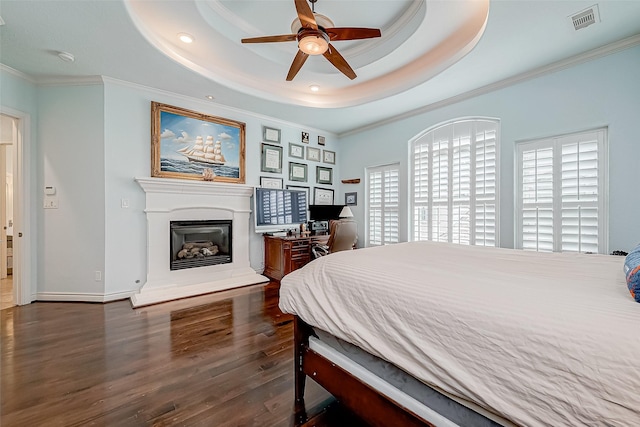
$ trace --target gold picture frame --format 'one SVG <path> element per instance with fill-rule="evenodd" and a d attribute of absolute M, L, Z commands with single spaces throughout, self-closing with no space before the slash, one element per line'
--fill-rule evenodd
<path fill-rule="evenodd" d="M 151 177 L 157 177 L 210 181 L 245 184 L 245 123 L 209 115 L 161 103 L 151 102 L 152 123 L 151 136 Z"/>

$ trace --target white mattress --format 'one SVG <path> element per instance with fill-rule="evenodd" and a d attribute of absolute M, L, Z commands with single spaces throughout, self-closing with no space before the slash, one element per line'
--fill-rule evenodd
<path fill-rule="evenodd" d="M 281 279 L 280 308 L 285 312 L 298 315 L 307 322 L 393 363 L 427 384 L 482 407 L 517 424 L 528 425 L 593 425 L 640 426 L 640 305 L 630 297 L 624 279 L 622 257 L 574 254 L 545 254 L 506 249 L 465 246 L 426 242 L 415 242 L 341 252 L 321 258 Z"/>

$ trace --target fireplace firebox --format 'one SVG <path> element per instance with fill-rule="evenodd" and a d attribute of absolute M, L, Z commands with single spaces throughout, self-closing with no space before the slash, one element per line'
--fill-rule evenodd
<path fill-rule="evenodd" d="M 177 270 L 223 264 L 232 263 L 232 220 L 193 220 L 191 221 L 170 221 L 170 270 Z"/>

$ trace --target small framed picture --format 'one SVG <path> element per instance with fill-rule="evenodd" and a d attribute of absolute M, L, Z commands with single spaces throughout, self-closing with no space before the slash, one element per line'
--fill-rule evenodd
<path fill-rule="evenodd" d="M 308 144 L 309 142 L 309 133 L 304 131 L 303 131 L 301 135 L 301 142 L 304 143 Z"/>
<path fill-rule="evenodd" d="M 279 129 L 273 128 L 266 126 L 262 126 L 263 134 L 263 141 L 267 142 L 276 143 L 280 143 L 281 141 L 281 130 Z"/>
<path fill-rule="evenodd" d="M 321 150 L 317 148 L 311 147 L 307 147 L 307 160 L 313 161 L 320 162 L 320 160 Z"/>
<path fill-rule="evenodd" d="M 327 167 L 317 166 L 316 169 L 316 182 L 320 184 L 327 184 L 332 185 L 332 169 Z"/>
<path fill-rule="evenodd" d="M 318 136 L 318 145 L 320 145 L 324 146 L 325 144 L 325 137 L 323 136 Z"/>
<path fill-rule="evenodd" d="M 264 188 L 278 189 L 282 189 L 283 187 L 283 179 L 281 178 L 266 177 L 262 176 L 261 178 L 260 176 L 260 186 Z"/>
<path fill-rule="evenodd" d="M 352 206 L 356 206 L 357 204 L 357 192 L 351 192 L 349 193 L 345 193 L 345 205 Z"/>
<path fill-rule="evenodd" d="M 261 171 L 264 172 L 278 173 L 282 173 L 282 147 L 268 144 L 262 144 L 262 154 Z"/>
<path fill-rule="evenodd" d="M 310 188 L 305 186 L 291 185 L 287 185 L 287 189 L 295 190 L 300 191 L 304 191 L 306 194 L 307 203 L 311 204 L 310 193 Z"/>
<path fill-rule="evenodd" d="M 335 152 L 333 151 L 327 150 L 323 150 L 323 162 L 326 163 L 331 164 L 335 164 Z"/>
<path fill-rule="evenodd" d="M 313 204 L 318 205 L 333 205 L 334 195 L 334 189 L 327 189 L 315 187 L 314 190 L 314 199 Z"/>
<path fill-rule="evenodd" d="M 304 159 L 304 146 L 299 145 L 297 144 L 289 143 L 289 157 Z"/>
<path fill-rule="evenodd" d="M 294 181 L 307 182 L 307 165 L 305 164 L 293 162 L 289 162 L 289 180 Z"/>

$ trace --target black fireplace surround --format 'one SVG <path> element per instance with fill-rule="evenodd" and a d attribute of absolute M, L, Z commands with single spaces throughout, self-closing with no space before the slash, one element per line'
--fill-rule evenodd
<path fill-rule="evenodd" d="M 223 264 L 232 263 L 232 220 L 191 220 L 189 221 L 170 221 L 170 270 L 177 270 Z"/>

